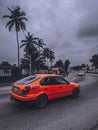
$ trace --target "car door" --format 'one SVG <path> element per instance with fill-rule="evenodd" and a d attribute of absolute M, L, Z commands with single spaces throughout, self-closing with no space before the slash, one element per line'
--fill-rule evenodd
<path fill-rule="evenodd" d="M 57 82 L 56 81 L 55 77 L 53 76 L 49 77 L 47 77 L 42 80 L 41 83 L 43 89 L 45 94 L 47 94 L 49 99 L 59 98 L 58 97 L 60 96 L 59 93 L 60 88 L 59 87 Z"/>
<path fill-rule="evenodd" d="M 72 94 L 72 88 L 69 82 L 64 79 L 64 78 L 58 76 L 56 77 L 56 81 L 58 84 L 59 90 L 59 94 L 62 98 L 62 96 L 66 96 Z"/>

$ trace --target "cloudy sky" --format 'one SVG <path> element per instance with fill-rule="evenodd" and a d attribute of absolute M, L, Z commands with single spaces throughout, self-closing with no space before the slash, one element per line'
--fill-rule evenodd
<path fill-rule="evenodd" d="M 72 65 L 76 65 L 84 63 L 88 63 L 92 55 L 98 53 L 98 0 L 0 0 L 0 53 L 0 62 L 3 61 L 8 61 L 12 63 L 17 63 L 17 46 L 16 42 L 15 31 L 13 30 L 9 33 L 8 29 L 6 27 L 5 29 L 6 19 L 2 19 L 2 16 L 9 13 L 6 7 L 10 7 L 18 5 L 22 8 L 21 9 L 25 11 L 28 19 L 28 22 L 26 23 L 27 27 L 27 32 L 33 33 L 36 36 L 42 38 L 47 45 L 47 47 L 48 47 L 55 51 L 56 59 L 57 60 L 62 59 L 63 61 L 67 59 L 69 59 L 70 60 Z M 23 32 L 19 32 L 19 39 L 20 41 L 25 38 Z M 22 53 L 22 49 L 21 52 Z M 22 58 L 22 54 L 21 55 Z"/>

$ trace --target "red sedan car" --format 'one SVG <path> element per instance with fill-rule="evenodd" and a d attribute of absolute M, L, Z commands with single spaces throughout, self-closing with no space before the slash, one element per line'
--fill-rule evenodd
<path fill-rule="evenodd" d="M 78 97 L 78 95 L 80 92 L 80 86 L 79 84 L 66 81 L 64 78 L 58 75 L 52 74 L 34 74 L 36 75 L 29 76 L 20 80 L 15 82 L 12 87 L 12 90 L 10 92 L 11 97 L 16 100 L 21 101 L 34 101 L 35 105 L 39 108 L 41 108 L 45 107 L 48 101 L 49 100 L 50 100 L 66 96 L 71 95 L 73 96 L 71 97 Z"/>

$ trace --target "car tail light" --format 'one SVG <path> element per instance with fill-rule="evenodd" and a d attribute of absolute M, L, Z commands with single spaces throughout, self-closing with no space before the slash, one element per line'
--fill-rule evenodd
<path fill-rule="evenodd" d="M 40 88 L 40 86 L 32 86 L 32 89 L 36 89 Z"/>
<path fill-rule="evenodd" d="M 22 92 L 22 96 L 26 96 L 27 92 L 29 92 L 31 88 L 30 86 L 26 86 Z"/>
<path fill-rule="evenodd" d="M 14 86 L 13 85 L 12 90 L 13 92 L 17 93 L 19 90 L 19 88 Z"/>

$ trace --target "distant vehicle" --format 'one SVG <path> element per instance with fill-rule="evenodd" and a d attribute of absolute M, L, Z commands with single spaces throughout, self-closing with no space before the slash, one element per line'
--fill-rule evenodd
<path fill-rule="evenodd" d="M 70 95 L 75 98 L 76 96 L 77 98 L 80 92 L 80 86 L 79 84 L 66 81 L 64 78 L 58 75 L 54 74 L 34 74 L 36 75 L 29 76 L 20 80 L 15 82 L 12 86 L 12 90 L 10 91 L 11 99 L 14 99 L 16 101 L 23 101 L 21 102 L 26 101 L 24 102 L 29 101 L 30 101 L 34 103 L 35 103 L 35 104 L 38 108 L 42 108 L 45 107 L 48 101 L 53 99 L 62 97 Z"/>
<path fill-rule="evenodd" d="M 78 72 L 78 76 L 85 76 L 85 72 L 81 70 Z"/>

